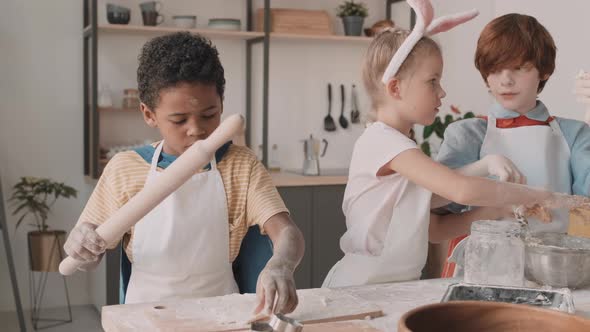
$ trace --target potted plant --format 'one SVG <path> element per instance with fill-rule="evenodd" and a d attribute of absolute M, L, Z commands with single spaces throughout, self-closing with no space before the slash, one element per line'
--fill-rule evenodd
<path fill-rule="evenodd" d="M 12 195 L 9 201 L 13 203 L 16 207 L 12 213 L 15 216 L 20 215 L 16 225 L 16 230 L 29 216 L 30 223 L 28 224 L 36 229 L 28 233 L 27 236 L 29 247 L 30 267 L 32 271 L 56 272 L 62 259 L 65 255 L 63 248 L 66 232 L 62 230 L 49 230 L 47 219 L 52 207 L 60 197 L 67 198 L 76 197 L 77 193 L 76 189 L 59 182 L 55 182 L 50 179 L 33 177 L 21 177 L 20 181 L 13 187 Z"/>
<path fill-rule="evenodd" d="M 362 32 L 363 22 L 364 24 L 364 19 L 368 14 L 368 10 L 365 4 L 361 2 L 357 2 L 350 0 L 351 1 L 346 1 L 338 7 L 337 12 L 337 16 L 342 18 L 345 34 L 349 36 L 360 36 Z"/>
<path fill-rule="evenodd" d="M 458 115 L 456 118 L 451 114 L 446 115 L 443 122 L 440 116 L 436 116 L 435 121 L 430 125 L 424 127 L 423 134 L 423 141 L 421 145 L 421 149 L 426 155 L 431 156 L 432 152 L 431 144 L 429 140 L 433 133 L 440 139 L 444 139 L 444 133 L 447 127 L 452 123 L 463 119 L 474 118 L 475 116 L 473 112 L 468 112 L 463 116 L 461 116 L 462 113 L 456 106 L 452 105 L 450 106 L 451 112 Z"/>

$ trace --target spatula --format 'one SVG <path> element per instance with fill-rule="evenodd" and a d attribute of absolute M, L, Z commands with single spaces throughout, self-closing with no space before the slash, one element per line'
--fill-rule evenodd
<path fill-rule="evenodd" d="M 336 126 L 334 120 L 331 115 L 332 97 L 332 87 L 330 83 L 328 85 L 328 113 L 326 117 L 324 119 L 324 129 L 329 132 L 334 131 L 336 130 Z"/>
<path fill-rule="evenodd" d="M 356 87 L 353 83 L 351 93 L 351 122 L 354 123 L 359 123 L 360 121 L 360 113 L 358 107 L 357 95 L 356 88 Z"/>
<path fill-rule="evenodd" d="M 340 85 L 341 97 L 341 113 L 339 119 L 340 126 L 344 129 L 346 129 L 348 126 L 348 121 L 344 115 L 345 101 L 345 89 L 343 84 Z"/>

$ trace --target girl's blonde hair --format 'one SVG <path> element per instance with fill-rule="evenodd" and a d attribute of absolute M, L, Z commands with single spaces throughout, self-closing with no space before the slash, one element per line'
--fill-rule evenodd
<path fill-rule="evenodd" d="M 404 30 L 397 28 L 388 28 L 376 35 L 369 46 L 363 63 L 362 74 L 365 88 L 371 99 L 373 110 L 376 110 L 382 103 L 384 99 L 382 77 L 390 61 L 395 53 L 409 35 L 410 31 Z M 428 37 L 422 37 L 402 64 L 395 77 L 401 79 L 406 78 L 410 72 L 419 57 L 426 56 L 434 53 L 441 54 L 440 48 L 436 42 Z"/>

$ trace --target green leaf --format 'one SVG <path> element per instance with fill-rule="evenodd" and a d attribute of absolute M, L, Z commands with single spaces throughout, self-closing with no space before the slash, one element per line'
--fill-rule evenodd
<path fill-rule="evenodd" d="M 17 230 L 20 224 L 21 224 L 24 219 L 26 215 L 22 215 L 18 220 L 16 224 L 15 230 L 16 228 Z"/>
<path fill-rule="evenodd" d="M 12 215 L 17 215 L 20 211 L 26 207 L 29 207 L 29 203 L 28 202 L 24 202 L 16 208 L 12 213 Z M 26 213 L 25 214 L 26 216 Z"/>
<path fill-rule="evenodd" d="M 453 122 L 454 122 L 454 119 L 452 115 L 448 114 L 445 116 L 445 120 L 444 122 L 445 128 Z"/>
<path fill-rule="evenodd" d="M 434 131 L 434 125 L 428 125 L 430 126 L 425 126 L 423 132 L 423 137 L 424 139 L 428 139 L 432 134 Z"/>
<path fill-rule="evenodd" d="M 434 129 L 435 134 L 441 139 L 445 138 L 444 137 L 445 126 L 441 123 L 442 124 L 438 124 Z"/>
<path fill-rule="evenodd" d="M 444 125 L 440 117 L 437 116 L 435 119 L 435 120 L 432 125 L 435 131 L 436 131 L 436 129 L 440 126 L 444 126 Z"/>
<path fill-rule="evenodd" d="M 12 204 L 13 202 L 16 207 L 13 212 L 13 216 L 22 213 L 17 222 L 17 227 L 20 226 L 24 219 L 31 214 L 34 216 L 35 226 L 40 230 L 44 230 L 48 228 L 46 222 L 50 213 L 51 207 L 59 197 L 69 198 L 77 196 L 77 190 L 69 186 L 62 182 L 56 182 L 48 178 L 28 177 L 21 177 L 18 183 L 13 186 L 13 191 L 9 200 Z M 49 198 L 53 199 L 49 204 L 48 200 Z"/>
<path fill-rule="evenodd" d="M 463 118 L 465 119 L 474 118 L 475 116 L 476 115 L 472 112 L 470 111 L 466 113 Z"/>
<path fill-rule="evenodd" d="M 430 157 L 431 155 L 431 151 L 429 142 L 423 142 L 421 145 L 421 149 L 423 152 L 425 154 Z"/>
<path fill-rule="evenodd" d="M 368 10 L 365 4 L 352 1 L 345 1 L 344 3 L 338 6 L 337 11 L 337 17 L 355 16 L 368 17 Z"/>

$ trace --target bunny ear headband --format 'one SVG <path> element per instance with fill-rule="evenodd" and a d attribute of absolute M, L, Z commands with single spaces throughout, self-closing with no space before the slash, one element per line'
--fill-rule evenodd
<path fill-rule="evenodd" d="M 398 71 L 404 61 L 418 42 L 424 36 L 431 36 L 451 29 L 456 26 L 471 20 L 479 14 L 478 10 L 473 10 L 452 15 L 444 16 L 433 20 L 434 11 L 430 0 L 407 0 L 407 3 L 413 8 L 416 13 L 416 23 L 412 31 L 397 51 L 392 58 L 383 75 L 382 82 L 386 84 Z"/>

